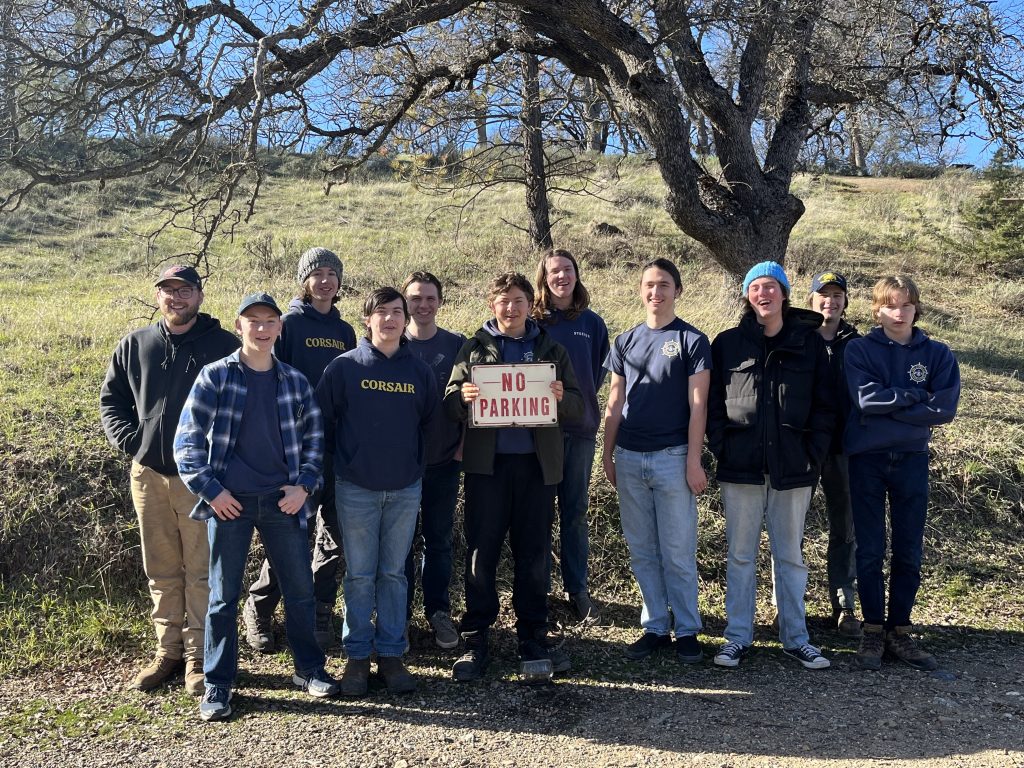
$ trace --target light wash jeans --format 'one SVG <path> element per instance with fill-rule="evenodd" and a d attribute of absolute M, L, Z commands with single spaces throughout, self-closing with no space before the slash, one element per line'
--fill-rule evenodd
<path fill-rule="evenodd" d="M 779 615 L 779 633 L 783 648 L 794 648 L 808 642 L 804 600 L 808 570 L 804 563 L 801 548 L 805 518 L 813 490 L 809 487 L 780 491 L 773 489 L 766 475 L 764 485 L 720 483 L 722 501 L 725 511 L 728 548 L 725 639 L 747 646 L 752 643 L 756 598 L 756 571 L 762 523 L 767 527 L 772 556 L 772 574 Z"/>
<path fill-rule="evenodd" d="M 621 523 L 630 552 L 631 567 L 643 597 L 641 624 L 644 631 L 665 636 L 674 628 L 670 624 L 670 608 L 675 624 L 674 629 L 677 637 L 697 634 L 702 627 L 698 609 L 698 582 L 696 557 L 697 535 L 697 504 L 686 482 L 687 445 L 680 445 L 653 452 L 637 452 L 615 447 L 616 485 L 619 496 Z"/>
<path fill-rule="evenodd" d="M 373 491 L 339 479 L 336 484 L 336 504 L 346 563 L 343 587 L 346 610 L 343 631 L 343 643 L 350 659 L 368 659 L 374 651 L 380 656 L 402 656 L 405 646 L 407 587 L 405 564 L 414 536 L 421 496 L 421 481 L 399 490 Z M 376 628 L 372 621 L 376 610 Z"/>

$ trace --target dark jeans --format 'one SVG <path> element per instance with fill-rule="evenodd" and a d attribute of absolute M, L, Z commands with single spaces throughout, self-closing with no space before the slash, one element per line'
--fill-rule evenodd
<path fill-rule="evenodd" d="M 856 579 L 856 543 L 851 502 L 848 457 L 843 454 L 830 454 L 822 465 L 820 483 L 825 498 L 829 524 L 829 538 L 827 552 L 827 568 L 830 597 L 834 613 L 838 613 L 840 608 L 853 611 L 854 607 L 852 603 Z"/>
<path fill-rule="evenodd" d="M 447 613 L 451 612 L 449 589 L 452 572 L 452 545 L 454 518 L 461 472 L 461 462 L 453 460 L 443 464 L 427 468 L 423 477 L 421 505 L 417 532 L 405 564 L 405 572 L 408 585 L 407 616 L 411 619 L 416 580 L 416 561 L 415 552 L 418 546 L 422 547 L 421 565 L 422 573 L 422 588 L 425 613 L 428 618 L 439 610 Z"/>
<path fill-rule="evenodd" d="M 569 595 L 588 591 L 589 535 L 587 513 L 589 505 L 589 489 L 595 452 L 595 440 L 566 433 L 564 437 L 564 456 L 563 479 L 557 490 L 560 526 L 560 556 L 563 587 Z"/>
<path fill-rule="evenodd" d="M 849 456 L 849 463 L 855 533 L 858 589 L 865 623 L 884 625 L 886 629 L 910 624 L 911 613 L 920 583 L 920 573 L 929 488 L 927 452 L 900 453 L 873 452 Z M 888 497 L 891 534 L 891 553 L 888 609 L 886 614 L 883 566 L 886 550 L 886 501 Z"/>
<path fill-rule="evenodd" d="M 213 516 L 208 522 L 210 599 L 205 630 L 204 672 L 206 684 L 227 687 L 233 686 L 237 670 L 237 649 L 238 635 L 237 608 L 242 589 L 242 580 L 254 529 L 259 531 L 267 554 L 277 572 L 285 606 L 287 640 L 294 657 L 294 668 L 304 675 L 324 666 L 325 658 L 314 637 L 314 603 L 308 543 L 297 516 L 284 514 L 278 507 L 281 491 L 259 496 L 235 495 L 243 510 L 239 518 L 223 521 Z"/>
<path fill-rule="evenodd" d="M 334 606 L 337 595 L 337 576 L 341 559 L 341 535 L 338 529 L 335 508 L 335 482 L 332 456 L 325 453 L 324 461 L 323 486 L 313 498 L 312 507 L 318 508 L 315 526 L 312 519 L 308 521 L 308 533 L 313 550 L 312 566 L 314 593 L 317 603 Z M 264 558 L 258 578 L 250 585 L 249 592 L 258 615 L 267 618 L 271 617 L 280 601 L 281 593 L 270 559 Z"/>
<path fill-rule="evenodd" d="M 465 576 L 466 610 L 460 625 L 461 633 L 485 631 L 498 619 L 499 607 L 496 577 L 503 544 L 507 533 L 514 563 L 513 596 L 517 634 L 521 640 L 530 639 L 547 625 L 548 554 L 550 550 L 556 485 L 545 486 L 536 454 L 496 454 L 493 475 L 467 473 L 465 477 L 465 533 L 467 545 Z"/>

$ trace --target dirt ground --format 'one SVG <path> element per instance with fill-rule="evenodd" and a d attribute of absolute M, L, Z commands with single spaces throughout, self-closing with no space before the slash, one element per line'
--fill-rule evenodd
<path fill-rule="evenodd" d="M 678 664 L 670 652 L 638 663 L 622 659 L 622 644 L 635 637 L 636 627 L 619 625 L 571 631 L 566 644 L 574 659 L 574 673 L 550 685 L 530 688 L 516 682 L 512 633 L 506 627 L 493 638 L 494 662 L 482 683 L 455 684 L 448 673 L 456 652 L 437 651 L 424 631 L 414 632 L 410 664 L 421 681 L 417 694 L 390 698 L 375 681 L 366 699 L 313 701 L 288 686 L 289 659 L 285 652 L 263 658 L 244 650 L 234 702 L 236 714 L 227 724 L 199 722 L 196 701 L 183 692 L 180 679 L 150 694 L 125 687 L 139 659 L 116 659 L 0 682 L 0 766 L 272 766 L 351 766 L 359 768 L 409 768 L 413 766 L 694 766 L 741 768 L 748 766 L 961 766 L 968 768 L 1024 766 L 1024 635 L 947 627 L 924 627 L 924 636 L 944 665 L 932 675 L 887 663 L 879 673 L 860 672 L 853 662 L 854 645 L 822 626 L 811 632 L 834 662 L 830 670 L 808 671 L 784 656 L 765 631 L 755 653 L 736 670 Z M 334 656 L 328 670 L 339 675 L 344 661 Z M 704 639 L 718 642 L 714 627 Z"/>

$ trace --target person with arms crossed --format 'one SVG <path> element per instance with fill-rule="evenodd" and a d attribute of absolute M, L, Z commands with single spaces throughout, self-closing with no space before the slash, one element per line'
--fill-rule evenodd
<path fill-rule="evenodd" d="M 143 567 L 148 580 L 157 645 L 155 658 L 135 676 L 132 686 L 145 691 L 157 687 L 178 670 L 184 657 L 186 689 L 195 696 L 203 693 L 203 637 L 209 593 L 208 578 L 209 553 L 205 525 L 188 517 L 197 500 L 180 479 L 173 457 L 173 439 L 181 411 L 191 387 L 201 368 L 235 351 L 239 341 L 208 314 L 199 312 L 204 296 L 202 281 L 194 267 L 178 265 L 164 268 L 154 286 L 161 320 L 123 337 L 113 355 L 99 396 L 102 425 L 111 444 L 131 457 L 131 495 L 139 523 Z"/>
<path fill-rule="evenodd" d="M 702 625 L 698 607 L 697 536 L 697 496 L 707 488 L 708 480 L 700 461 L 706 424 L 711 355 L 708 337 L 675 315 L 675 303 L 682 291 L 680 272 L 671 261 L 659 258 L 647 263 L 641 270 L 640 293 L 647 320 L 617 337 L 606 362 L 613 375 L 605 417 L 603 467 L 608 480 L 619 492 L 621 525 L 629 547 L 631 567 L 642 595 L 641 637 L 626 647 L 625 657 L 637 661 L 671 645 L 674 630 L 677 659 L 688 664 L 703 662 L 703 652 L 697 637 Z"/>

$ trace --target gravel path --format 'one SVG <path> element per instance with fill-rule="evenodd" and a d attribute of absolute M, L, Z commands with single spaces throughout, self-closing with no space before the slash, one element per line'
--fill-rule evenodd
<path fill-rule="evenodd" d="M 942 671 L 929 675 L 887 664 L 880 673 L 864 673 L 853 667 L 852 646 L 834 635 L 819 637 L 834 660 L 830 671 L 805 671 L 767 642 L 737 670 L 679 665 L 669 653 L 640 663 L 621 659 L 621 644 L 636 630 L 601 627 L 567 641 L 577 670 L 573 676 L 536 689 L 515 683 L 511 635 L 497 637 L 496 658 L 485 682 L 453 684 L 448 673 L 453 654 L 433 650 L 428 637 L 414 637 L 411 665 L 422 681 L 417 694 L 393 699 L 376 686 L 364 700 L 312 701 L 288 686 L 288 657 L 282 654 L 262 658 L 244 652 L 232 721 L 209 724 L 197 720 L 195 700 L 184 694 L 178 681 L 149 694 L 127 690 L 124 683 L 139 659 L 118 659 L 0 682 L 0 765 L 24 767 L 170 766 L 352 766 L 358 768 L 408 768 L 412 766 L 690 766 L 903 766 L 1024 767 L 1024 642 L 1018 634 L 965 633 L 955 629 L 932 628 L 928 640 L 941 647 Z M 332 659 L 328 667 L 339 675 L 343 661 Z"/>

